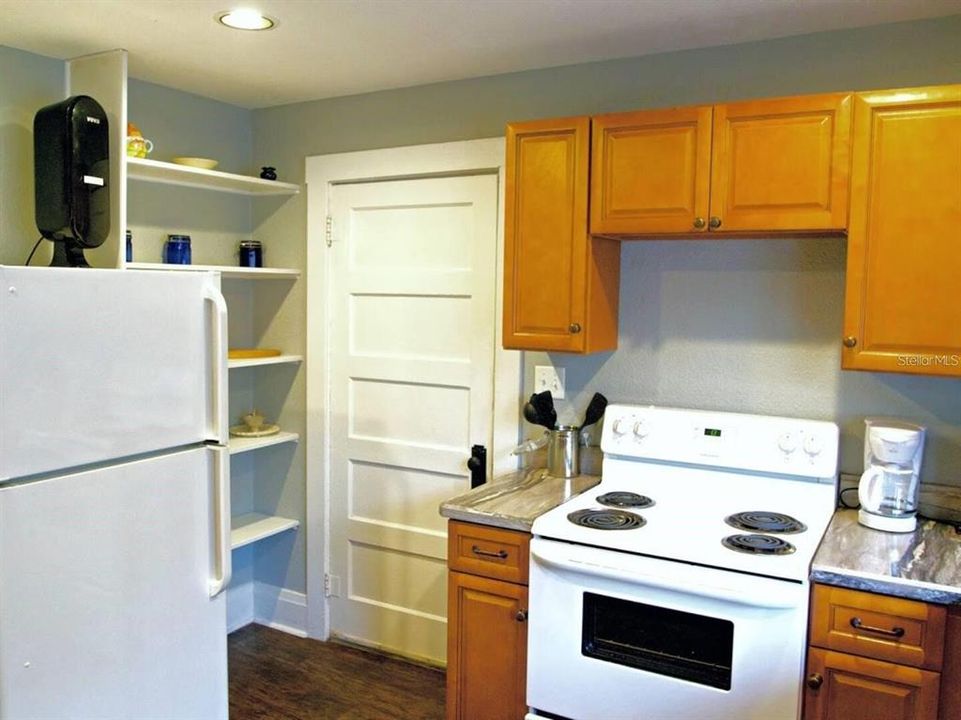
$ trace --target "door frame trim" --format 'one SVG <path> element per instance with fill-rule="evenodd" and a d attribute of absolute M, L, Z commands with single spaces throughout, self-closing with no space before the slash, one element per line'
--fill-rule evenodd
<path fill-rule="evenodd" d="M 329 570 L 329 518 L 330 454 L 329 407 L 330 390 L 329 367 L 329 268 L 326 240 L 326 226 L 332 186 L 369 181 L 486 174 L 498 176 L 498 185 L 494 329 L 494 375 L 492 445 L 488 454 L 494 476 L 517 469 L 517 461 L 508 451 L 518 443 L 521 424 L 518 399 L 523 388 L 523 353 L 502 348 L 504 228 L 505 138 L 496 138 L 370 150 L 306 157 L 305 170 L 307 187 L 306 414 L 306 532 L 307 636 L 327 640 L 330 630 L 329 606 L 325 591 L 325 577 Z"/>

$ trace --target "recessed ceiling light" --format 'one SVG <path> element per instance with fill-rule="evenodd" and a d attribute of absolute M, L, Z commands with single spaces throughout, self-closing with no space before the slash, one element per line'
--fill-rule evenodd
<path fill-rule="evenodd" d="M 247 8 L 221 12 L 216 17 L 217 21 L 226 26 L 231 28 L 243 30 L 267 30 L 273 28 L 276 24 L 275 20 L 260 13 L 259 11 Z"/>

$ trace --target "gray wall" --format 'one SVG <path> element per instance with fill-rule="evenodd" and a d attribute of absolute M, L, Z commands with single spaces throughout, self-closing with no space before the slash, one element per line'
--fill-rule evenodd
<path fill-rule="evenodd" d="M 35 222 L 34 207 L 33 138 L 33 119 L 37 110 L 44 106 L 64 99 L 65 81 L 65 68 L 63 62 L 0 46 L 0 264 L 22 265 L 39 235 Z"/>
<path fill-rule="evenodd" d="M 588 357 L 528 353 L 525 359 L 525 388 L 531 392 L 533 365 L 548 362 L 566 367 L 569 402 L 561 403 L 562 418 L 578 419 L 593 390 L 603 391 L 611 400 L 794 415 L 836 420 L 843 428 L 842 470 L 860 473 L 864 414 L 886 414 L 927 422 L 930 436 L 924 471 L 925 481 L 961 485 L 961 380 L 840 371 L 838 342 L 842 317 L 845 244 L 842 238 L 708 242 L 660 241 L 623 244 L 619 350 Z M 282 179 L 302 182 L 306 156 L 365 149 L 498 136 L 507 121 L 793 94 L 961 82 L 961 15 L 945 18 L 527 72 L 254 110 L 254 162 L 277 165 Z M 258 230 L 272 237 L 305 238 L 306 196 L 301 196 L 268 216 L 254 214 Z"/>
<path fill-rule="evenodd" d="M 728 242 L 657 241 L 624 245 L 619 351 L 584 358 L 530 353 L 526 359 L 528 393 L 534 363 L 552 362 L 566 367 L 570 401 L 561 416 L 576 418 L 596 388 L 612 399 L 833 418 L 841 423 L 845 437 L 842 465 L 846 471 L 860 471 L 861 416 L 880 412 L 923 420 L 933 428 L 925 468 L 926 479 L 961 485 L 961 381 L 840 371 L 837 345 L 843 301 L 844 242 L 836 239 L 726 241 Z M 154 158 L 182 155 L 217 156 L 225 170 L 256 173 L 260 165 L 276 165 L 281 179 L 301 183 L 307 155 L 498 136 L 510 120 L 815 92 L 961 82 L 961 16 L 490 77 L 259 110 L 251 112 L 146 83 L 130 83 L 130 116 L 157 145 Z M 63 97 L 63 62 L 0 47 L 0 262 L 20 264 L 35 238 L 32 192 L 32 117 L 38 107 Z M 187 227 L 194 235 L 208 233 L 221 256 L 247 228 L 251 212 L 254 236 L 264 241 L 272 266 L 305 266 L 306 193 L 289 200 L 262 200 L 236 208 L 229 202 Z M 292 458 L 273 454 L 263 462 L 288 475 L 281 485 L 249 488 L 263 504 L 276 503 L 278 513 L 304 519 L 303 452 L 298 449 Z M 196 193 L 150 200 L 137 188 L 131 194 L 131 221 L 135 227 L 135 252 L 153 252 L 150 237 L 175 222 L 169 208 L 186 209 Z M 293 549 L 282 542 L 257 546 L 258 579 L 303 590 L 305 563 L 301 532 Z M 283 337 L 290 352 L 304 351 L 305 282 L 273 291 L 290 300 L 264 331 L 264 345 Z M 304 372 L 267 377 L 268 391 L 287 397 L 280 423 L 303 432 Z"/>

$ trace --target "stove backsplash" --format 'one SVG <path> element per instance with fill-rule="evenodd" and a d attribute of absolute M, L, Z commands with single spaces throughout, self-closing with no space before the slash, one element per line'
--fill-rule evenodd
<path fill-rule="evenodd" d="M 587 356 L 526 352 L 524 397 L 533 392 L 533 366 L 551 364 L 566 368 L 567 400 L 557 402 L 559 423 L 577 422 L 595 390 L 603 393 L 611 401 L 791 416 L 834 421 L 841 427 L 841 472 L 861 476 L 863 461 L 864 416 L 894 416 L 928 426 L 922 475 L 922 507 L 961 506 L 961 379 L 849 371 L 840 370 L 840 340 L 844 299 L 845 243 L 843 238 L 728 240 L 711 242 L 678 240 L 626 242 L 622 243 L 619 350 Z M 948 499 L 931 500 L 936 486 L 948 486 Z M 525 425 L 526 435 L 537 430 Z"/>

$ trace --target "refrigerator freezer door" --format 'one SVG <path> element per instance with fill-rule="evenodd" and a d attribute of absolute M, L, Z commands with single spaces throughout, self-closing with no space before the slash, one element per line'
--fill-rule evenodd
<path fill-rule="evenodd" d="M 111 466 L 107 468 L 0 487 L 0 717 L 15 720 L 23 718 L 96 718 L 100 719 L 165 718 L 208 720 L 227 719 L 226 619 L 224 592 L 211 598 L 210 585 L 223 571 L 218 562 L 218 503 L 215 470 L 218 448 L 199 448 Z"/>
<path fill-rule="evenodd" d="M 226 443 L 226 311 L 215 274 L 135 271 L 0 267 L 0 481 L 209 441 Z"/>

